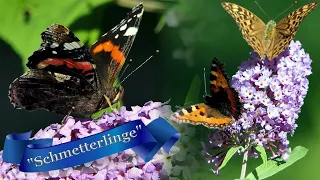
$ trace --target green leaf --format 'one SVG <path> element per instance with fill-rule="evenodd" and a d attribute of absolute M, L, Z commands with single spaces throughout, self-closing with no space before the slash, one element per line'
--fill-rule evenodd
<path fill-rule="evenodd" d="M 56 23 L 68 26 L 80 17 L 88 14 L 99 5 L 113 1 L 111 0 L 100 0 L 96 1 L 92 0 L 85 0 L 81 1 L 77 0 L 70 0 L 66 1 L 60 0 L 52 1 L 35 0 L 31 1 L 0 1 L 0 22 L 1 26 L 0 31 L 0 38 L 8 43 L 18 53 L 24 64 L 26 63 L 27 59 L 32 53 L 35 50 L 39 48 L 41 41 L 40 34 L 50 25 Z M 81 39 L 82 41 L 86 41 L 85 39 Z"/>
<path fill-rule="evenodd" d="M 200 89 L 202 89 L 198 87 L 201 87 L 201 81 L 198 75 L 196 75 L 193 79 L 191 83 L 190 87 L 185 100 L 185 104 L 193 103 L 198 102 L 199 98 Z"/>
<path fill-rule="evenodd" d="M 238 150 L 242 148 L 242 146 L 235 146 L 237 147 L 233 147 L 229 149 L 220 167 L 218 168 L 221 169 L 228 163 L 228 162 Z"/>
<path fill-rule="evenodd" d="M 286 161 L 283 161 L 281 157 L 277 158 L 273 160 L 268 160 L 267 163 L 267 167 L 266 169 L 264 165 L 261 165 L 258 167 L 245 178 L 254 179 L 264 179 L 269 177 L 277 173 L 293 164 L 295 162 L 304 157 L 307 153 L 308 149 L 305 148 L 301 146 L 297 146 L 297 147 L 293 149 L 293 151 L 289 154 L 290 158 Z"/>
<path fill-rule="evenodd" d="M 80 40 L 84 43 L 87 42 L 89 46 L 93 44 L 99 37 L 99 35 L 100 31 L 97 29 L 93 29 L 91 30 L 79 30 L 75 31 L 75 33 Z"/>
<path fill-rule="evenodd" d="M 267 166 L 267 155 L 265 150 L 263 146 L 258 145 L 258 146 L 255 147 L 255 148 L 259 153 L 262 159 L 263 163 L 265 166 L 266 168 Z"/>
<path fill-rule="evenodd" d="M 103 109 L 91 115 L 90 118 L 94 119 L 97 118 L 101 117 L 104 112 L 108 113 L 107 114 L 111 112 L 113 110 L 109 107 L 104 109 Z M 117 109 L 118 108 L 118 104 L 116 103 L 117 104 L 113 104 L 112 107 L 113 109 Z M 120 107 L 124 104 L 122 103 L 124 102 L 120 101 Z"/>
<path fill-rule="evenodd" d="M 163 28 L 166 24 L 167 20 L 167 17 L 165 13 L 164 15 L 162 15 L 157 25 L 154 30 L 154 32 L 158 34 Z"/>

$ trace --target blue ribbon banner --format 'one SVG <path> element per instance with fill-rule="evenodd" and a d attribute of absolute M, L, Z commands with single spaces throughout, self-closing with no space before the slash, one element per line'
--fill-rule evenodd
<path fill-rule="evenodd" d="M 163 118 L 159 118 L 146 125 L 140 120 L 132 121 L 107 131 L 69 142 L 52 146 L 52 139 L 47 139 L 29 140 L 31 135 L 31 131 L 26 133 L 18 134 L 10 134 L 6 136 L 3 154 L 3 161 L 20 165 L 19 170 L 23 172 L 42 172 L 66 168 L 79 165 L 99 159 L 131 148 L 134 152 L 146 162 L 151 160 L 162 146 L 167 153 L 179 138 L 180 134 Z"/>

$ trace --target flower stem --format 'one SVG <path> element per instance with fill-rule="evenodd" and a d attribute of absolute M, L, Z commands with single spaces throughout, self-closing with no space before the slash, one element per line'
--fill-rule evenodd
<path fill-rule="evenodd" d="M 240 179 L 245 179 L 246 171 L 248 156 L 248 150 L 249 149 L 245 150 L 243 158 L 242 167 L 241 172 Z"/>

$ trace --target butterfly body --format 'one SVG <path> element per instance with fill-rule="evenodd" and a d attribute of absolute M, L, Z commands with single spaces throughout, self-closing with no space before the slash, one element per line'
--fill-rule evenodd
<path fill-rule="evenodd" d="M 62 25 L 56 24 L 51 25 L 41 34 L 42 42 L 40 48 L 31 55 L 28 60 L 27 67 L 30 69 L 11 83 L 9 87 L 9 98 L 14 107 L 27 110 L 44 109 L 65 115 L 70 112 L 82 115 L 92 114 L 111 105 L 116 103 L 122 99 L 124 92 L 122 85 L 114 86 L 117 77 L 123 65 L 137 33 L 143 11 L 143 5 L 141 4 L 136 7 L 116 26 L 104 35 L 88 49 L 84 45 L 70 30 Z"/>
<path fill-rule="evenodd" d="M 233 3 L 223 2 L 222 6 L 232 17 L 235 21 L 239 27 L 242 33 L 243 37 L 253 49 L 253 50 L 257 52 L 261 58 L 267 57 L 270 61 L 276 57 L 282 52 L 283 52 L 290 42 L 293 39 L 300 24 L 307 15 L 317 7 L 318 3 L 316 2 L 310 3 L 301 7 L 297 9 L 281 20 L 277 24 L 275 21 L 271 20 L 266 24 L 258 17 L 250 11 L 245 8 Z"/>
<path fill-rule="evenodd" d="M 210 89 L 211 95 L 204 96 L 205 102 L 186 107 L 172 114 L 171 119 L 177 122 L 182 123 L 188 123 L 196 125 L 203 125 L 209 128 L 223 129 L 233 123 L 237 119 L 240 114 L 240 107 L 238 95 L 230 86 L 228 78 L 224 71 L 223 66 L 217 59 L 213 59 L 211 66 L 210 77 Z"/>
<path fill-rule="evenodd" d="M 274 39 L 276 32 L 276 22 L 272 20 L 271 20 L 267 23 L 265 31 L 265 41 L 271 41 L 273 37 Z"/>

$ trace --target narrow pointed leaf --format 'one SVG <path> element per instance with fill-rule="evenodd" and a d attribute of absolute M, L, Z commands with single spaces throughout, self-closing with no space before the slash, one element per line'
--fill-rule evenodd
<path fill-rule="evenodd" d="M 166 24 L 167 20 L 167 19 L 166 15 L 162 15 L 157 25 L 154 30 L 155 33 L 159 33 L 163 28 Z"/>
<path fill-rule="evenodd" d="M 200 78 L 197 74 L 193 79 L 191 83 L 190 87 L 185 100 L 185 104 L 193 103 L 197 103 L 199 99 L 199 94 L 200 92 L 201 82 Z"/>
<path fill-rule="evenodd" d="M 265 150 L 263 146 L 258 145 L 258 146 L 255 147 L 255 148 L 259 153 L 262 159 L 263 163 L 265 166 L 266 168 L 267 166 L 267 155 Z"/>
<path fill-rule="evenodd" d="M 242 146 L 235 146 L 237 147 L 233 147 L 229 149 L 220 167 L 218 168 L 221 169 L 228 163 L 228 162 L 238 150 L 242 148 Z"/>
<path fill-rule="evenodd" d="M 281 157 L 273 160 L 268 160 L 267 163 L 267 168 L 265 168 L 265 166 L 263 164 L 257 167 L 254 171 L 249 174 L 246 178 L 253 179 L 265 179 L 275 174 L 288 167 L 300 159 L 304 157 L 307 153 L 308 149 L 305 148 L 301 146 L 297 146 L 297 147 L 293 149 L 293 151 L 288 155 L 290 156 L 288 160 L 284 162 Z"/>

